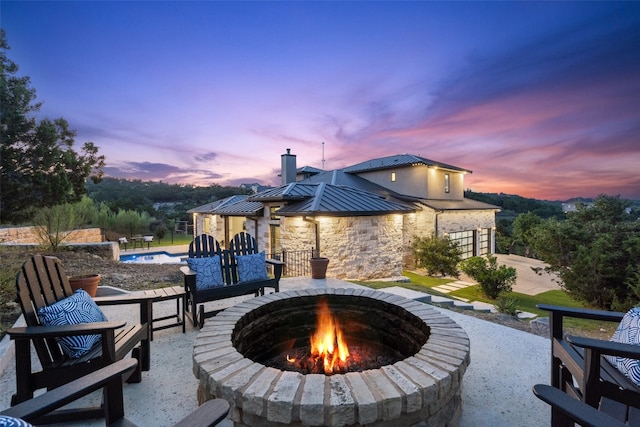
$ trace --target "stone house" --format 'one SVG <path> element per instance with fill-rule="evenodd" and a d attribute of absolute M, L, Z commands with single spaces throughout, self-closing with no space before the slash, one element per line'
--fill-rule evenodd
<path fill-rule="evenodd" d="M 296 168 L 296 156 L 288 152 L 282 155 L 282 185 L 250 196 L 235 196 L 190 210 L 194 217 L 194 234 L 210 233 L 223 243 L 239 231 L 246 231 L 255 236 L 260 247 L 272 254 L 313 249 L 320 256 L 330 258 L 327 276 L 348 279 L 372 279 L 401 275 L 403 268 L 412 264 L 411 243 L 415 236 L 446 236 L 459 243 L 466 257 L 495 252 L 495 215 L 499 207 L 463 198 L 464 176 L 472 171 L 408 154 L 404 154 L 369 160 L 340 170 L 324 171 L 308 167 Z"/>

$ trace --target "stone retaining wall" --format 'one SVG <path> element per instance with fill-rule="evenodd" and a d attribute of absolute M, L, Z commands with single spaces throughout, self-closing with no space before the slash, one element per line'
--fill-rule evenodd
<path fill-rule="evenodd" d="M 35 227 L 30 226 L 28 227 L 22 227 L 0 228 L 0 243 L 9 244 L 22 244 L 39 245 L 41 242 Z M 97 243 L 102 242 L 102 234 L 100 228 L 88 228 L 86 229 L 82 229 L 74 230 L 69 240 L 69 243 Z"/>

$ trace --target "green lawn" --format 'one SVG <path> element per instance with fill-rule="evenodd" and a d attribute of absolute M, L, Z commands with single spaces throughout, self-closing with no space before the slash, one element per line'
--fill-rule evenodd
<path fill-rule="evenodd" d="M 193 238 L 192 234 L 174 234 L 173 236 L 169 233 L 162 239 L 154 239 L 152 243 L 151 242 L 151 247 L 158 246 L 187 245 L 192 242 Z"/>
<path fill-rule="evenodd" d="M 402 273 L 412 281 L 406 283 L 396 282 L 354 282 L 371 288 L 378 289 L 394 286 L 398 286 L 430 294 L 448 297 L 449 296 L 470 301 L 480 301 L 494 304 L 495 302 L 482 294 L 479 286 L 472 286 L 455 291 L 448 294 L 443 294 L 432 289 L 436 286 L 451 282 L 455 280 L 420 275 L 406 271 Z M 547 312 L 536 308 L 536 304 L 544 304 L 577 307 L 585 307 L 585 305 L 573 299 L 566 293 L 560 290 L 552 290 L 534 296 L 513 292 L 508 293 L 504 297 L 517 299 L 517 310 L 532 313 L 542 317 L 548 316 Z M 566 318 L 564 322 L 568 331 L 608 339 L 613 333 L 617 325 L 603 322 Z"/>
<path fill-rule="evenodd" d="M 433 290 L 432 288 L 436 286 L 452 282 L 452 279 L 438 278 L 427 276 L 423 276 L 405 271 L 404 270 L 403 275 L 411 280 L 411 282 L 367 281 L 351 281 L 354 283 L 369 287 L 375 289 L 381 289 L 394 286 L 400 286 L 409 289 L 434 295 L 445 296 L 446 295 Z"/>

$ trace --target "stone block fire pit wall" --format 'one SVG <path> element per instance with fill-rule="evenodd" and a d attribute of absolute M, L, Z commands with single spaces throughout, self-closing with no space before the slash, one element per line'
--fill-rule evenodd
<path fill-rule="evenodd" d="M 469 340 L 464 330 L 452 320 L 428 305 L 380 291 L 356 289 L 312 289 L 269 294 L 243 302 L 220 313 L 206 323 L 199 333 L 194 348 L 194 374 L 199 380 L 199 402 L 218 397 L 227 400 L 231 406 L 230 417 L 236 426 L 386 426 L 457 426 L 462 412 L 461 391 L 463 375 L 469 363 Z M 275 368 L 267 365 L 284 343 L 301 342 L 314 332 L 310 319 L 315 319 L 315 307 L 319 299 L 326 300 L 344 329 L 347 342 L 377 342 L 371 346 L 389 354 L 391 358 L 380 358 L 385 365 L 327 375 Z"/>

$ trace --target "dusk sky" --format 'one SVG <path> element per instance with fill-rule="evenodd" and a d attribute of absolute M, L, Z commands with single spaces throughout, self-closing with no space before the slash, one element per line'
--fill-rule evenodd
<path fill-rule="evenodd" d="M 11 49 L 7 56 L 20 66 L 18 76 L 29 76 L 43 106 L 37 117 L 64 117 L 77 132 L 77 145 L 92 140 L 106 157 L 106 176 L 200 185 L 254 183 L 279 185 L 280 155 L 290 148 L 300 166 L 322 167 L 322 145 L 324 141 L 325 170 L 333 170 L 376 157 L 409 153 L 474 171 L 465 177 L 465 187 L 480 192 L 498 192 L 551 200 L 606 194 L 640 200 L 640 2 L 241 2 L 194 1 L 188 2 L 71 1 L 17 2 L 0 1 L 0 21 Z"/>

